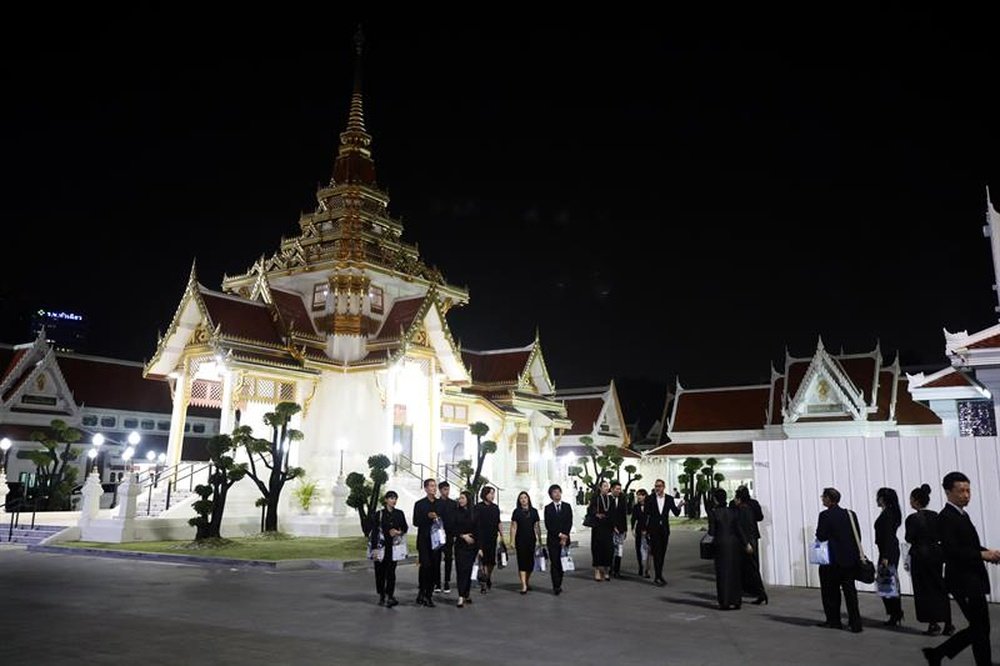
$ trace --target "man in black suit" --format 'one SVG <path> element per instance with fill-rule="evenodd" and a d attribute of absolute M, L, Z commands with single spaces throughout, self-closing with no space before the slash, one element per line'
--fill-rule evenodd
<path fill-rule="evenodd" d="M 544 520 L 546 531 L 546 542 L 549 558 L 549 563 L 553 589 L 553 593 L 558 596 L 561 592 L 563 573 L 561 559 L 562 549 L 568 545 L 573 524 L 573 517 L 571 505 L 561 501 L 561 486 L 553 484 L 547 492 L 552 501 L 544 508 Z"/>
<path fill-rule="evenodd" d="M 450 580 L 453 563 L 455 537 L 452 531 L 451 521 L 453 513 L 457 508 L 457 502 L 449 497 L 450 491 L 450 485 L 447 480 L 442 480 L 438 486 L 440 508 L 439 512 L 446 530 L 447 538 L 444 547 L 435 552 L 435 592 L 451 593 Z M 440 562 L 443 556 L 444 569 L 443 590 L 440 568 Z"/>
<path fill-rule="evenodd" d="M 950 660 L 971 644 L 977 666 L 991 665 L 990 625 L 988 604 L 985 598 L 991 588 L 984 562 L 1000 563 L 1000 550 L 990 550 L 981 545 L 978 533 L 965 509 L 971 498 L 970 481 L 962 472 L 951 472 L 945 476 L 942 483 L 948 502 L 938 515 L 938 526 L 945 565 L 945 585 L 969 622 L 968 627 L 956 633 L 936 648 L 922 648 L 928 664 L 940 664 L 946 655 Z"/>
<path fill-rule="evenodd" d="M 649 542 L 654 562 L 654 584 L 658 586 L 666 585 L 663 575 L 665 556 L 669 541 L 670 532 L 669 517 L 671 511 L 676 517 L 685 503 L 676 504 L 673 497 L 665 494 L 665 482 L 661 479 L 657 479 L 654 484 L 654 493 L 645 499 L 646 530 L 649 536 Z"/>
<path fill-rule="evenodd" d="M 622 487 L 620 482 L 616 480 L 611 484 L 610 503 L 609 510 L 614 528 L 614 535 L 615 551 L 613 555 L 611 573 L 614 578 L 621 578 L 621 562 L 622 558 L 618 551 L 619 542 L 624 543 L 627 533 L 628 517 L 627 498 L 622 493 Z"/>
<path fill-rule="evenodd" d="M 415 503 L 412 524 L 418 528 L 417 543 L 419 561 L 418 580 L 419 589 L 416 604 L 434 608 L 433 591 L 436 576 L 434 572 L 435 563 L 439 562 L 432 547 L 431 532 L 434 523 L 440 516 L 439 512 L 442 506 L 436 496 L 437 488 L 435 479 L 426 479 L 423 484 L 426 496 Z"/>
<path fill-rule="evenodd" d="M 817 626 L 829 628 L 843 629 L 840 612 L 841 590 L 847 608 L 850 632 L 859 633 L 862 629 L 855 579 L 861 556 L 859 545 L 860 529 L 855 514 L 838 506 L 842 495 L 834 488 L 824 488 L 821 499 L 826 509 L 819 514 L 816 533 L 816 540 L 827 541 L 831 564 L 819 566 L 822 602 L 826 619 Z"/>

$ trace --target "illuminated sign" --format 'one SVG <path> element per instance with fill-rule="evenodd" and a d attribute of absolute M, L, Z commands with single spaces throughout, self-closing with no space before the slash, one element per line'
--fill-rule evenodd
<path fill-rule="evenodd" d="M 38 315 L 54 319 L 60 319 L 74 321 L 83 321 L 83 316 L 77 314 L 64 312 L 47 311 L 40 308 Z"/>

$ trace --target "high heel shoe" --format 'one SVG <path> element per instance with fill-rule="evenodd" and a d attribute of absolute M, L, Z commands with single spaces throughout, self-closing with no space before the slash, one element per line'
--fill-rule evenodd
<path fill-rule="evenodd" d="M 930 623 L 927 629 L 923 632 L 923 635 L 932 636 L 938 636 L 941 632 L 941 627 L 936 623 Z"/>
<path fill-rule="evenodd" d="M 884 622 L 884 626 L 891 627 L 898 627 L 903 619 L 903 615 L 904 614 L 900 613 L 896 615 L 892 615 Z"/>
<path fill-rule="evenodd" d="M 769 599 L 767 595 L 764 595 L 760 597 L 751 602 L 754 605 L 768 605 Z"/>
<path fill-rule="evenodd" d="M 947 623 L 942 631 L 942 635 L 946 636 L 950 636 L 955 633 L 955 628 L 953 624 Z"/>

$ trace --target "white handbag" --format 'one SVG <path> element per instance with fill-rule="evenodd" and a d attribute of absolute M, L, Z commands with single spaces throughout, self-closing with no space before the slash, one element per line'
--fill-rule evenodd
<path fill-rule="evenodd" d="M 546 550 L 542 547 L 538 547 L 535 552 L 534 561 L 534 571 L 545 572 L 547 568 L 547 555 Z"/>
<path fill-rule="evenodd" d="M 408 547 L 406 539 L 402 534 L 393 538 L 392 551 L 392 557 L 393 561 L 400 561 L 405 560 L 408 556 Z"/>
<path fill-rule="evenodd" d="M 809 554 L 809 560 L 811 564 L 822 565 L 830 565 L 829 542 L 816 540 L 810 549 Z"/>
<path fill-rule="evenodd" d="M 440 518 L 434 520 L 431 530 L 431 545 L 433 550 L 437 550 L 441 548 L 446 544 L 447 536 L 442 522 Z"/>
<path fill-rule="evenodd" d="M 575 565 L 572 558 L 569 547 L 564 547 L 561 552 L 560 562 L 562 566 L 563 571 L 575 571 Z"/>
<path fill-rule="evenodd" d="M 479 573 L 480 563 L 480 559 L 478 556 L 475 561 L 471 570 L 471 574 L 470 578 L 472 582 L 477 582 Z"/>

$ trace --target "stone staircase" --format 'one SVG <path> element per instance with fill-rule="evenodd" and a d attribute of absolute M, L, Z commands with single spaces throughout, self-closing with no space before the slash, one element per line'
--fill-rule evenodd
<path fill-rule="evenodd" d="M 21 526 L 13 528 L 13 532 L 9 532 L 9 526 L 4 526 L 0 531 L 0 545 L 11 543 L 27 545 L 36 545 L 45 539 L 67 528 L 63 526 L 41 525 L 36 525 L 34 528 Z M 10 538 L 8 542 L 8 534 L 10 534 Z"/>
<path fill-rule="evenodd" d="M 159 516 L 167 510 L 166 501 L 167 500 L 165 489 L 158 492 L 154 490 L 151 502 L 147 497 L 140 495 L 137 501 L 137 516 L 141 518 L 148 517 L 152 518 Z M 196 494 L 186 489 L 176 489 L 171 492 L 170 501 L 170 509 L 185 502 L 190 498 Z M 147 505 L 150 509 L 147 515 Z"/>

